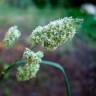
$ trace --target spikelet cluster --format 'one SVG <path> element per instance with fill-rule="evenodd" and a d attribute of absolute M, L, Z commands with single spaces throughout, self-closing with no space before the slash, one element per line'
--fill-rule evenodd
<path fill-rule="evenodd" d="M 21 81 L 21 80 L 25 81 L 23 80 L 28 80 L 35 77 L 38 71 L 39 71 L 40 65 L 41 59 L 42 61 L 43 53 L 40 51 L 39 51 L 35 53 L 29 49 L 27 48 L 26 48 L 23 55 L 23 60 L 27 63 L 23 66 L 19 66 L 17 70 L 16 76 L 17 78 L 17 80 Z"/>
<path fill-rule="evenodd" d="M 9 29 L 4 38 L 3 42 L 6 48 L 8 48 L 12 47 L 20 36 L 21 34 L 17 27 L 18 26 L 13 26 L 10 28 Z"/>
<path fill-rule="evenodd" d="M 81 21 L 81 19 L 74 19 L 71 17 L 65 17 L 65 18 L 57 20 L 51 22 L 47 25 L 43 26 L 39 26 L 34 30 L 33 31 L 29 37 L 28 40 L 29 44 L 31 44 L 33 46 L 37 44 L 41 44 L 41 45 L 49 50 L 51 50 L 55 49 L 59 46 L 63 44 L 72 39 L 75 34 L 79 24 Z"/>

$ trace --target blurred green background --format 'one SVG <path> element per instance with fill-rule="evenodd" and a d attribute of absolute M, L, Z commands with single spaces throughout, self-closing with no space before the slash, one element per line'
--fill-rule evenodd
<path fill-rule="evenodd" d="M 84 20 L 79 30 L 77 30 L 77 33 L 73 41 L 68 44 L 67 46 L 63 45 L 55 51 L 51 52 L 49 52 L 45 51 L 45 55 L 44 59 L 55 61 L 60 63 L 67 69 L 71 84 L 72 94 L 72 96 L 96 96 L 96 44 L 96 0 L 0 0 L 0 60 L 2 60 L 6 62 L 7 63 L 13 62 L 18 59 L 22 57 L 22 54 L 25 47 L 30 47 L 24 40 L 37 26 L 42 25 L 48 24 L 50 21 L 65 17 L 66 16 L 71 16 L 75 18 L 80 18 Z M 65 96 L 64 86 L 63 79 L 60 73 L 55 70 L 55 71 L 47 66 L 41 66 L 41 70 L 36 79 L 31 80 L 24 82 L 17 82 L 16 80 L 15 73 L 15 69 L 11 70 L 10 74 L 10 78 L 5 80 L 5 81 L 0 82 L 0 96 Z M 2 42 L 1 42 L 8 28 L 13 25 L 17 25 L 22 33 L 22 36 L 16 44 L 12 49 L 5 49 L 3 46 Z M 34 50 L 44 50 L 39 46 L 37 46 L 32 49 Z M 0 66 L 0 70 L 2 70 L 2 63 Z M 58 75 L 60 78 L 62 79 L 58 79 Z"/>
<path fill-rule="evenodd" d="M 16 25 L 26 28 L 25 27 L 29 30 L 32 31 L 32 29 L 39 25 L 44 25 L 48 23 L 49 21 L 54 20 L 60 18 L 62 18 L 66 16 L 71 16 L 75 17 L 82 18 L 84 19 L 83 28 L 82 26 L 82 31 L 79 33 L 83 36 L 81 36 L 87 43 L 91 47 L 96 47 L 94 43 L 96 38 L 96 31 L 95 33 L 96 25 L 96 15 L 94 14 L 87 14 L 87 13 L 86 9 L 80 7 L 83 5 L 83 4 L 88 2 L 89 4 L 91 3 L 96 4 L 95 0 L 78 0 L 80 1 L 74 0 L 0 0 L 0 26 L 4 26 L 9 25 L 7 26 Z M 92 11 L 92 8 L 89 10 Z M 95 46 L 92 46 L 93 45 Z"/>

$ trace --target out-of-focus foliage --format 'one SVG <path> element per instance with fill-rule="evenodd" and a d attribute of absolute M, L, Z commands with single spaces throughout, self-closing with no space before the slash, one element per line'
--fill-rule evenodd
<path fill-rule="evenodd" d="M 26 8 L 31 5 L 31 0 L 5 0 L 5 3 L 10 4 L 8 5 L 18 7 L 22 8 Z"/>
<path fill-rule="evenodd" d="M 59 3 L 58 0 L 49 0 L 50 3 L 52 7 L 56 7 L 58 4 Z"/>
<path fill-rule="evenodd" d="M 44 8 L 47 4 L 47 6 L 50 5 L 53 7 L 58 7 L 56 6 L 63 7 L 68 7 L 73 6 L 71 7 L 76 7 L 80 6 L 85 3 L 91 3 L 96 4 L 96 0 L 0 0 L 0 2 L 4 2 L 11 6 L 13 6 L 23 8 L 28 8 L 29 6 L 33 6 L 33 4 L 40 8 Z"/>
<path fill-rule="evenodd" d="M 95 39 L 96 41 L 96 17 L 89 17 L 91 16 L 85 18 L 85 23 L 84 21 L 82 28 L 85 35 L 86 33 L 86 36 L 90 39 L 94 41 Z"/>
<path fill-rule="evenodd" d="M 82 26 L 81 37 L 82 35 L 83 40 L 85 40 L 86 41 L 88 46 L 93 48 L 94 46 L 96 49 L 96 44 L 95 46 L 96 40 L 96 16 L 85 16 L 83 25 Z"/>
<path fill-rule="evenodd" d="M 33 2 L 37 7 L 41 8 L 45 7 L 46 3 L 47 3 L 46 0 L 32 0 L 30 1 L 34 1 Z"/>

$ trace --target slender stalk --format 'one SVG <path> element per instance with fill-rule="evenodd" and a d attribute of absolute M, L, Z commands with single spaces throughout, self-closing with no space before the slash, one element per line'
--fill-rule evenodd
<path fill-rule="evenodd" d="M 71 96 L 71 93 L 70 84 L 66 71 L 65 73 L 65 69 L 59 64 L 54 62 L 44 60 L 43 59 L 41 63 L 47 65 L 48 65 L 57 69 L 58 69 L 63 73 L 64 77 L 65 84 L 66 88 L 66 94 L 67 96 Z"/>
<path fill-rule="evenodd" d="M 12 64 L 7 68 L 2 71 L 0 75 L 0 80 L 3 80 L 5 75 L 9 72 L 9 70 L 16 66 L 17 65 L 21 65 L 26 63 L 23 61 L 17 61 L 13 64 Z"/>
<path fill-rule="evenodd" d="M 42 60 L 41 64 L 48 65 L 57 69 L 58 69 L 63 73 L 64 77 L 65 84 L 66 88 L 66 94 L 67 96 L 71 96 L 70 84 L 66 71 L 65 73 L 65 69 L 58 63 L 57 63 L 50 61 Z M 7 74 L 11 68 L 15 67 L 17 65 L 22 65 L 26 63 L 23 61 L 16 61 L 16 63 L 11 65 L 5 70 L 3 70 L 3 71 L 0 75 L 0 79 L 1 81 L 4 77 L 6 73 Z"/>

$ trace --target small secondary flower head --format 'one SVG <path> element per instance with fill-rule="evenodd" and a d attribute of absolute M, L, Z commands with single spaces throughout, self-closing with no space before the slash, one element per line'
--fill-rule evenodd
<path fill-rule="evenodd" d="M 43 53 L 40 51 L 39 51 L 35 53 L 31 50 L 27 48 L 25 48 L 25 50 L 23 54 L 23 60 L 28 64 L 34 64 L 32 63 L 37 64 L 41 62 L 41 58 L 43 57 Z"/>
<path fill-rule="evenodd" d="M 30 64 L 25 64 L 25 65 L 21 67 L 21 66 L 18 67 L 16 75 L 18 81 L 23 81 L 28 80 L 32 78 L 36 77 L 37 72 L 39 71 L 40 65 L 38 64 L 34 65 L 36 64 L 32 64 L 28 65 Z"/>
<path fill-rule="evenodd" d="M 23 60 L 27 63 L 23 66 L 18 67 L 17 72 L 17 74 L 16 75 L 18 80 L 29 80 L 31 78 L 35 77 L 37 73 L 38 72 L 40 67 L 40 62 L 43 60 L 41 58 L 43 57 L 43 53 L 40 51 L 39 51 L 35 53 L 34 52 L 27 48 L 26 48 L 23 55 Z"/>
<path fill-rule="evenodd" d="M 11 26 L 13 27 L 9 28 L 8 32 L 7 32 L 3 41 L 3 42 L 5 46 L 5 47 L 9 48 L 13 46 L 16 41 L 20 36 L 21 35 L 20 31 L 19 31 L 17 26 Z"/>
<path fill-rule="evenodd" d="M 41 44 L 42 46 L 50 50 L 55 49 L 59 46 L 63 44 L 64 43 L 65 43 L 73 38 L 73 36 L 74 36 L 79 25 L 78 25 L 81 21 L 81 19 L 77 19 L 77 18 L 75 19 L 71 17 L 65 17 L 65 18 L 57 20 L 51 22 L 47 25 L 42 27 L 43 26 L 39 26 L 34 30 L 33 31 L 29 37 L 28 40 L 29 43 L 33 46 L 37 44 Z"/>

